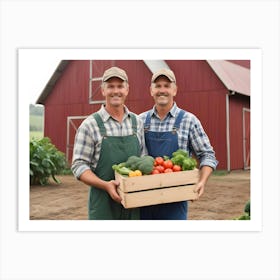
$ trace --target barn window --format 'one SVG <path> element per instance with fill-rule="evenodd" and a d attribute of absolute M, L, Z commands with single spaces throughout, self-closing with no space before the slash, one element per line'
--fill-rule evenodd
<path fill-rule="evenodd" d="M 90 68 L 89 74 L 90 72 L 89 83 L 89 104 L 100 104 L 105 103 L 105 100 L 101 92 L 101 89 L 102 77 L 105 70 L 111 67 L 115 64 L 113 60 L 108 61 L 104 60 L 90 60 L 89 66 Z"/>

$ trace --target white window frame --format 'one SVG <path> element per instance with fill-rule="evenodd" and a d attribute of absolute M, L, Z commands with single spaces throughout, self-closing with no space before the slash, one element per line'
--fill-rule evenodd
<path fill-rule="evenodd" d="M 105 99 L 103 100 L 93 100 L 93 91 L 92 93 L 93 88 L 92 83 L 96 81 L 102 81 L 102 77 L 93 77 L 93 68 L 92 70 L 93 64 L 93 60 L 90 60 L 89 67 L 90 67 L 89 72 L 89 104 L 105 104 Z"/>
<path fill-rule="evenodd" d="M 66 159 L 68 163 L 69 161 L 69 152 L 70 148 L 74 148 L 70 145 L 70 126 L 72 126 L 74 128 L 75 132 L 77 131 L 78 127 L 76 127 L 74 123 L 71 121 L 74 120 L 80 119 L 82 120 L 86 119 L 89 116 L 68 116 L 67 119 L 67 131 L 66 142 L 67 140 L 66 147 Z"/>
<path fill-rule="evenodd" d="M 248 167 L 246 164 L 247 159 L 246 156 L 246 128 L 245 117 L 245 113 L 248 112 L 250 113 L 250 109 L 248 108 L 243 107 L 242 115 L 243 123 L 243 162 L 244 170 L 249 170 L 250 168 L 250 164 Z M 250 144 L 250 149 L 249 153 L 251 154 L 251 146 Z M 250 128 L 251 130 L 251 127 Z M 251 131 L 250 132 L 251 134 Z"/>

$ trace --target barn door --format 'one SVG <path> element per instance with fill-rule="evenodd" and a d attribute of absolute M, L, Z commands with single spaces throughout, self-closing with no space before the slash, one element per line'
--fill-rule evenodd
<path fill-rule="evenodd" d="M 76 132 L 78 128 L 82 122 L 87 116 L 68 116 L 67 119 L 67 135 L 66 154 L 66 158 L 68 163 L 71 164 L 72 159 L 72 155 L 73 151 L 74 143 Z"/>
<path fill-rule="evenodd" d="M 244 165 L 244 169 L 250 169 L 250 110 L 251 109 L 243 108 L 243 155 Z"/>

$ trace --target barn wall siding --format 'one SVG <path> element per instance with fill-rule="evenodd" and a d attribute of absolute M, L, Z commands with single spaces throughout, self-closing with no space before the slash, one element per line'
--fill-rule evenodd
<path fill-rule="evenodd" d="M 88 101 L 89 77 L 89 60 L 78 60 L 76 61 L 72 61 L 69 63 L 60 79 L 57 82 L 52 92 L 48 97 L 45 103 L 45 106 L 50 106 L 60 104 L 77 104 L 81 103 L 83 104 Z"/>
<path fill-rule="evenodd" d="M 206 92 L 214 90 L 220 90 L 225 89 L 225 87 L 216 75 L 212 70 L 208 63 L 204 60 L 165 60 L 169 66 L 174 72 L 176 76 L 178 87 L 179 85 L 179 91 L 192 92 Z"/>

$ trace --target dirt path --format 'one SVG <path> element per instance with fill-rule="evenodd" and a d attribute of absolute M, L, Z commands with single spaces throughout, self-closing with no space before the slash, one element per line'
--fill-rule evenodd
<path fill-rule="evenodd" d="M 212 176 L 208 182 L 206 190 L 204 194 L 199 201 L 194 202 L 189 204 L 189 219 L 196 220 L 230 220 L 237 217 L 241 216 L 243 214 L 244 207 L 246 203 L 250 198 L 250 171 L 235 171 L 225 176 Z"/>
<path fill-rule="evenodd" d="M 205 193 L 200 200 L 189 204 L 189 220 L 230 220 L 243 214 L 244 205 L 250 197 L 250 171 L 234 171 L 224 176 L 213 176 L 209 179 Z M 71 175 L 65 176 L 58 176 L 61 182 L 60 186 L 54 183 L 46 186 L 30 186 L 30 219 L 57 220 L 87 220 L 87 209 L 88 187 L 82 183 L 78 181 Z"/>

